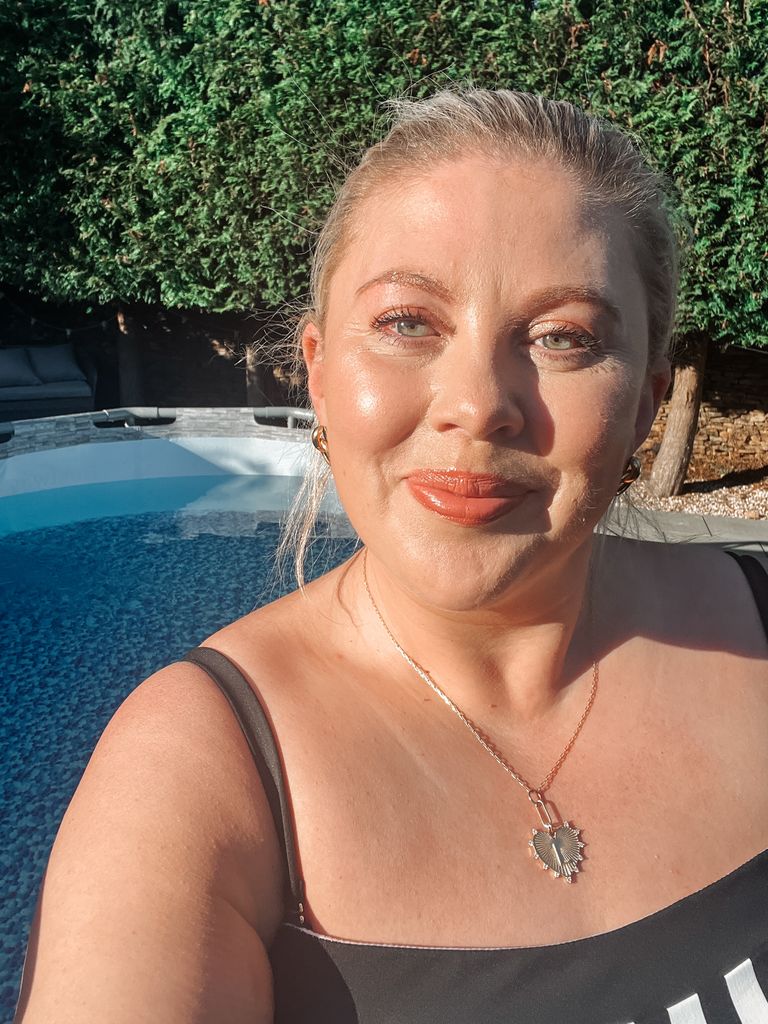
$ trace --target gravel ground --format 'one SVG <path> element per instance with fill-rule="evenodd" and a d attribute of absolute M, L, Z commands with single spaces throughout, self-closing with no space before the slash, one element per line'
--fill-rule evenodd
<path fill-rule="evenodd" d="M 632 488 L 632 500 L 635 505 L 655 511 L 674 511 L 694 514 L 724 516 L 756 520 L 768 520 L 768 467 L 763 469 L 738 474 L 718 480 L 692 481 L 686 483 L 683 494 L 668 498 L 657 498 L 650 493 L 641 479 Z"/>

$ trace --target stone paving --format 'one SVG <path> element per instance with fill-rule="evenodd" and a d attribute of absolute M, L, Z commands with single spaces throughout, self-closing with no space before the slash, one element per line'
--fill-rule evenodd
<path fill-rule="evenodd" d="M 707 516 L 678 512 L 661 512 L 635 508 L 630 514 L 631 522 L 629 529 L 623 516 L 609 517 L 606 527 L 608 532 L 622 533 L 629 532 L 640 539 L 657 541 L 707 543 L 719 544 L 731 549 L 768 555 L 768 521 L 757 521 L 719 516 Z"/>

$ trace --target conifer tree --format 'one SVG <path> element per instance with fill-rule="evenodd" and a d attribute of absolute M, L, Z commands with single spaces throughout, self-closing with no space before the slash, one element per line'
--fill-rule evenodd
<path fill-rule="evenodd" d="M 290 302 L 306 292 L 309 248 L 343 170 L 386 123 L 381 101 L 400 94 L 423 95 L 454 82 L 528 89 L 581 103 L 640 136 L 653 161 L 674 183 L 686 249 L 678 334 L 682 352 L 668 430 L 654 479 L 660 493 L 681 486 L 707 344 L 767 345 L 768 279 L 765 242 L 768 85 L 768 4 L 737 0 L 477 0 L 448 4 L 435 0 L 204 0 L 72 0 L 63 8 L 45 0 L 15 7 L 0 48 L 0 90 L 5 114 L 2 141 L 15 158 L 0 174 L 1 278 L 47 299 L 121 304 L 124 325 L 135 302 L 227 312 Z"/>

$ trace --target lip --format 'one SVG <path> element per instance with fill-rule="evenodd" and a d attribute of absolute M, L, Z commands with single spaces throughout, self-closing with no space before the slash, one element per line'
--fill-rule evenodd
<path fill-rule="evenodd" d="M 425 508 L 460 525 L 472 526 L 485 524 L 500 518 L 518 506 L 531 491 L 530 487 L 494 474 L 482 474 L 453 470 L 419 470 L 409 475 L 406 481 L 412 496 Z"/>

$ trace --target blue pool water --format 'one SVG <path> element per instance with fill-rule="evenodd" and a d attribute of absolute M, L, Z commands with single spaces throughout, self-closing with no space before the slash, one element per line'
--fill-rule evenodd
<path fill-rule="evenodd" d="M 180 510 L 196 513 L 218 510 L 247 512 L 254 509 L 271 510 L 276 514 L 286 507 L 298 484 L 297 478 L 266 475 L 233 475 L 220 473 L 216 475 L 162 477 L 63 487 L 5 496 L 0 499 L 0 537 L 15 532 L 119 515 Z"/>
<path fill-rule="evenodd" d="M 279 530 L 274 512 L 253 513 L 214 507 L 201 511 L 198 494 L 184 511 L 148 511 L 138 515 L 92 519 L 0 536 L 0 637 L 0 744 L 2 748 L 0 836 L 0 1022 L 11 1021 L 36 892 L 58 824 L 98 737 L 117 706 L 142 679 L 179 656 L 226 623 L 279 596 L 291 585 L 278 583 L 272 563 Z M 352 539 L 324 538 L 313 569 L 315 574 L 348 557 L 355 548 Z M 55 492 L 47 492 L 48 513 L 57 505 Z M 131 490 L 121 496 L 130 508 Z M 60 493 L 60 509 L 68 506 Z M 100 512 L 110 507 L 105 498 Z"/>

